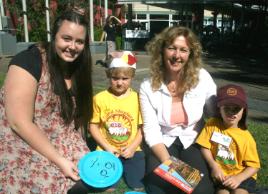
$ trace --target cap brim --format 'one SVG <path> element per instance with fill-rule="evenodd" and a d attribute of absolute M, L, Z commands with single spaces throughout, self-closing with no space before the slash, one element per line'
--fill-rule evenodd
<path fill-rule="evenodd" d="M 247 108 L 247 105 L 242 101 L 236 98 L 229 98 L 222 100 L 217 103 L 217 105 L 218 107 L 228 105 L 234 104 L 244 108 Z"/>

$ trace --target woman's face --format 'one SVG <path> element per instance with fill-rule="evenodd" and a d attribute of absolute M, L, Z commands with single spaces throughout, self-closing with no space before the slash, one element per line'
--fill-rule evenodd
<path fill-rule="evenodd" d="M 163 57 L 165 66 L 167 70 L 170 74 L 178 73 L 187 62 L 189 58 L 190 50 L 189 46 L 187 44 L 185 37 L 181 35 L 176 38 L 175 39 L 172 44 L 164 48 L 164 53 Z"/>
<path fill-rule="evenodd" d="M 65 20 L 64 20 L 57 33 L 55 39 L 55 48 L 56 52 L 61 59 L 66 62 L 73 62 L 80 55 L 83 50 L 85 46 L 86 31 L 85 27 L 76 23 Z"/>

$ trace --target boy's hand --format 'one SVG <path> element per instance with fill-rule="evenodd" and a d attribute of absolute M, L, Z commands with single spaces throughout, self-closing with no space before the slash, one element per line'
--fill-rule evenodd
<path fill-rule="evenodd" d="M 224 182 L 226 178 L 223 173 L 219 166 L 217 165 L 215 165 L 211 170 L 211 174 L 212 178 L 222 183 Z"/>
<path fill-rule="evenodd" d="M 107 149 L 106 150 L 106 151 L 111 153 L 118 157 L 120 155 L 120 151 L 114 147 L 112 146 Z"/>
<path fill-rule="evenodd" d="M 127 159 L 128 158 L 132 158 L 133 157 L 136 150 L 131 148 L 132 147 L 125 147 L 121 148 L 121 154 L 120 154 L 123 158 Z"/>
<path fill-rule="evenodd" d="M 230 175 L 232 176 L 227 176 L 225 180 L 222 184 L 227 187 L 231 189 L 235 189 L 241 184 L 241 180 L 235 175 Z"/>

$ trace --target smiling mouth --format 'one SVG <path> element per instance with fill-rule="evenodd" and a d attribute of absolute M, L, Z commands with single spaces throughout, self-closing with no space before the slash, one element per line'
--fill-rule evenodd
<path fill-rule="evenodd" d="M 176 57 L 172 57 L 170 60 L 171 64 L 176 64 L 174 63 L 181 64 L 182 64 L 182 61 L 180 60 L 178 61 Z"/>
<path fill-rule="evenodd" d="M 180 61 L 171 61 L 171 65 L 181 65 L 183 63 Z"/>
<path fill-rule="evenodd" d="M 68 58 L 74 58 L 75 56 L 75 54 L 74 54 L 69 53 L 64 55 Z"/>
<path fill-rule="evenodd" d="M 172 64 L 177 62 L 177 59 L 174 57 L 172 57 L 170 61 L 171 61 Z"/>
<path fill-rule="evenodd" d="M 227 115 L 227 119 L 230 120 L 235 120 L 237 118 L 235 116 L 231 115 Z"/>
<path fill-rule="evenodd" d="M 64 52 L 67 56 L 74 57 L 76 53 L 76 52 L 71 50 L 67 50 Z"/>

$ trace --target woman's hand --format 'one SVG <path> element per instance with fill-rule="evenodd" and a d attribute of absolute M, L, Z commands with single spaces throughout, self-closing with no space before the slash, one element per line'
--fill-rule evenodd
<path fill-rule="evenodd" d="M 121 23 L 121 22 L 117 17 L 113 16 L 109 17 L 112 19 L 113 17 L 120 25 Z"/>
<path fill-rule="evenodd" d="M 78 174 L 78 169 L 76 165 L 72 162 L 63 157 L 62 157 L 59 159 L 58 166 L 61 170 L 65 177 L 71 178 L 74 181 L 78 181 L 80 178 Z"/>
<path fill-rule="evenodd" d="M 155 155 L 159 160 L 162 163 L 169 159 L 170 157 L 170 155 L 167 149 L 163 143 L 158 143 L 160 144 L 157 144 L 151 147 L 152 150 Z"/>

